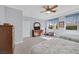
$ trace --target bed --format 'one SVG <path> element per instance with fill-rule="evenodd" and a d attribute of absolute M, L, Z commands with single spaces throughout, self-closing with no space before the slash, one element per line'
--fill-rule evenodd
<path fill-rule="evenodd" d="M 79 43 L 77 42 L 72 41 L 68 40 L 62 38 L 52 37 L 52 39 L 43 41 L 36 45 L 32 46 L 31 51 L 32 54 L 79 54 Z"/>

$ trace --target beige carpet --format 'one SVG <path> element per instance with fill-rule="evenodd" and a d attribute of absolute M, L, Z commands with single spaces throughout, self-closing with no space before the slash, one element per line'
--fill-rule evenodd
<path fill-rule="evenodd" d="M 41 42 L 46 40 L 39 37 L 30 37 L 28 38 L 24 38 L 23 42 L 19 44 L 17 44 L 15 45 L 14 54 L 30 54 L 31 52 L 31 47 L 35 45 L 40 43 Z"/>

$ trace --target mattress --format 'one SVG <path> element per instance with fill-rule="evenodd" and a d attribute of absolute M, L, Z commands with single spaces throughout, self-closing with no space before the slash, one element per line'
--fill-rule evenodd
<path fill-rule="evenodd" d="M 47 40 L 39 43 L 40 44 L 34 45 L 31 49 L 31 53 L 34 54 L 79 54 L 79 43 L 73 41 L 67 40 L 60 38 L 52 37 L 52 39 L 51 40 Z"/>

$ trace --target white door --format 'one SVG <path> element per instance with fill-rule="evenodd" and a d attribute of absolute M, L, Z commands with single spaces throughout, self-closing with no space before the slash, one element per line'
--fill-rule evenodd
<path fill-rule="evenodd" d="M 31 36 L 30 33 L 31 32 L 30 29 L 30 21 L 23 21 L 23 37 L 30 37 Z"/>

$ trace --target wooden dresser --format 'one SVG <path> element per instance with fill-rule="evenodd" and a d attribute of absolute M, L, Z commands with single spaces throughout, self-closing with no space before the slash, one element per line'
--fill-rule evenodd
<path fill-rule="evenodd" d="M 42 35 L 43 31 L 44 30 L 32 30 L 32 35 L 33 37 L 40 36 Z"/>
<path fill-rule="evenodd" d="M 13 45 L 12 40 L 12 27 L 14 26 L 10 25 L 0 25 L 0 54 L 9 54 L 13 53 L 13 49 L 11 48 L 13 48 L 12 43 Z"/>

